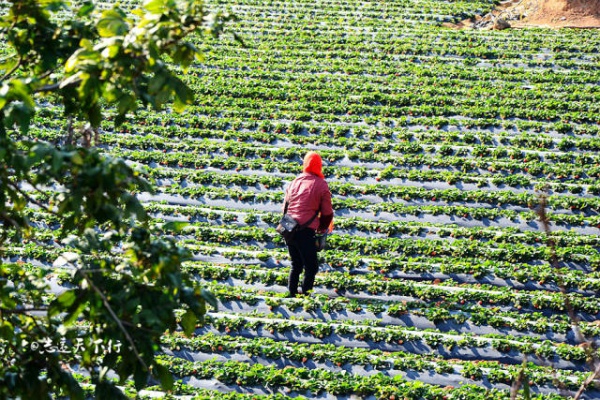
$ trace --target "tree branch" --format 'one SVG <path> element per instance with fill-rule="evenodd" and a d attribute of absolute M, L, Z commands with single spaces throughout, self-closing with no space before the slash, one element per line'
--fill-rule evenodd
<path fill-rule="evenodd" d="M 14 227 L 15 229 L 19 230 L 20 226 L 19 224 L 4 211 L 3 210 L 0 214 L 0 219 L 8 223 Z"/>
<path fill-rule="evenodd" d="M 540 196 L 540 205 L 536 212 L 538 215 L 543 228 L 547 236 L 547 245 L 550 250 L 550 262 L 552 267 L 555 271 L 555 280 L 563 296 L 565 307 L 571 323 L 571 327 L 579 344 L 588 344 L 585 348 L 589 361 L 588 365 L 593 372 L 583 383 L 576 394 L 574 400 L 579 399 L 588 386 L 600 375 L 600 360 L 597 355 L 596 351 L 597 347 L 595 342 L 586 339 L 581 331 L 578 317 L 568 295 L 567 289 L 564 283 L 563 276 L 560 270 L 559 260 L 556 251 L 556 244 L 551 235 L 550 222 L 546 211 L 547 203 L 547 196 L 544 194 Z"/>
<path fill-rule="evenodd" d="M 523 360 L 521 369 L 520 369 L 516 378 L 513 382 L 510 389 L 510 400 L 516 400 L 518 396 L 519 391 L 523 385 L 526 378 L 527 378 L 525 372 L 526 367 L 527 363 L 527 356 L 526 354 Z"/>
<path fill-rule="evenodd" d="M 73 139 L 73 118 L 74 117 L 70 116 L 68 118 L 66 130 L 67 130 L 67 134 L 66 143 L 70 145 L 72 145 Z"/>
<path fill-rule="evenodd" d="M 596 370 L 592 373 L 590 375 L 582 384 L 575 395 L 574 399 L 579 399 L 587 389 L 591 383 L 599 377 L 600 377 L 600 363 L 597 364 Z"/>
<path fill-rule="evenodd" d="M 160 334 L 163 332 L 157 331 L 156 331 L 142 327 L 137 326 L 130 322 L 126 321 L 121 321 L 123 325 L 126 325 L 133 328 L 138 329 L 147 333 L 152 334 Z"/>
<path fill-rule="evenodd" d="M 107 298 L 93 282 L 88 276 L 86 271 L 82 270 L 78 270 L 83 274 L 84 278 L 89 285 L 101 298 L 104 305 L 109 313 L 125 336 L 131 347 L 136 357 L 146 371 L 148 370 L 147 365 L 141 357 L 131 337 L 123 325 L 122 321 L 120 319 L 115 313 L 109 303 Z"/>
<path fill-rule="evenodd" d="M 550 228 L 550 222 L 546 211 L 547 205 L 547 199 L 545 195 L 542 195 L 540 199 L 540 206 L 536 212 L 538 215 L 544 231 L 547 237 L 547 245 L 550 250 L 550 263 L 556 274 L 554 278 L 560 291 L 563 296 L 567 313 L 571 321 L 574 332 L 578 341 L 582 342 L 582 343 L 586 341 L 579 328 L 579 319 L 576 314 L 575 310 L 569 298 L 566 286 L 564 284 L 563 276 L 560 270 L 560 266 L 558 257 L 556 253 L 556 244 L 551 236 L 552 232 Z"/>
<path fill-rule="evenodd" d="M 9 71 L 1 78 L 0 77 L 0 82 L 3 81 L 4 81 L 14 73 L 22 64 L 22 59 L 19 55 L 19 58 L 17 62 L 13 68 Z"/>
<path fill-rule="evenodd" d="M 7 180 L 7 185 L 10 186 L 24 197 L 30 202 L 38 206 L 47 212 L 54 215 L 59 215 L 53 211 L 47 206 L 36 199 L 32 197 L 15 183 Z M 33 184 L 26 178 L 27 183 L 31 184 L 35 190 L 43 192 Z"/>
<path fill-rule="evenodd" d="M 45 85 L 37 88 L 33 90 L 33 93 L 37 93 L 54 92 L 60 88 L 61 84 L 61 82 L 57 82 L 57 83 Z M 80 79 L 79 79 L 72 82 L 65 86 L 66 87 L 70 87 L 78 85 L 81 81 Z"/>

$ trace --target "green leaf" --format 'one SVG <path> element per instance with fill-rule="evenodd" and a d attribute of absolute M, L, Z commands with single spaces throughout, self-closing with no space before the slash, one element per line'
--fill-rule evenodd
<path fill-rule="evenodd" d="M 243 48 L 247 48 L 247 47 L 243 39 L 238 33 L 234 32 L 233 33 L 233 37 L 236 42 L 240 43 Z"/>
<path fill-rule="evenodd" d="M 118 114 L 115 116 L 114 123 L 116 127 L 117 127 L 123 124 L 127 119 L 125 115 L 123 114 Z"/>
<path fill-rule="evenodd" d="M 153 14 L 160 14 L 164 13 L 166 6 L 166 1 L 164 0 L 148 0 L 144 2 L 143 8 L 147 10 L 149 12 Z"/>
<path fill-rule="evenodd" d="M 67 74 L 72 72 L 76 70 L 81 58 L 85 58 L 86 54 L 91 51 L 81 48 L 72 54 L 67 60 L 65 64 L 65 71 Z M 61 88 L 66 86 L 66 83 L 61 83 Z M 73 80 L 72 76 L 71 78 L 66 78 Z M 81 79 L 80 75 L 78 78 Z M 73 82 L 69 82 L 69 84 L 71 83 Z"/>
<path fill-rule="evenodd" d="M 144 10 L 137 8 L 138 9 L 131 10 L 131 14 L 140 18 L 144 18 L 145 14 Z"/>
<path fill-rule="evenodd" d="M 69 307 L 74 303 L 77 298 L 77 296 L 74 290 L 68 290 L 57 297 L 56 300 L 61 306 L 65 308 Z"/>
<path fill-rule="evenodd" d="M 44 159 L 46 155 L 51 154 L 53 150 L 48 145 L 40 143 L 38 143 L 31 147 L 30 152 L 30 157 L 29 161 L 30 165 L 32 165 L 36 163 L 40 160 Z"/>
<path fill-rule="evenodd" d="M 169 222 L 164 224 L 163 229 L 166 231 L 171 231 L 175 233 L 181 233 L 183 229 L 189 225 L 189 223 L 188 222 L 178 221 L 171 221 Z"/>
<path fill-rule="evenodd" d="M 184 71 L 188 68 L 195 59 L 195 54 L 199 51 L 197 51 L 196 47 L 189 43 L 185 43 L 178 48 L 172 56 L 174 62 L 181 65 Z"/>
<path fill-rule="evenodd" d="M 176 113 L 180 113 L 184 112 L 187 106 L 187 104 L 183 103 L 179 98 L 175 98 L 173 104 L 173 109 Z"/>
<path fill-rule="evenodd" d="M 104 87 L 103 95 L 106 101 L 110 103 L 116 102 L 119 97 L 121 96 L 121 92 L 114 83 L 110 82 L 107 82 Z"/>
<path fill-rule="evenodd" d="M 201 297 L 210 305 L 216 310 L 218 309 L 218 301 L 216 297 L 209 291 L 203 288 L 202 290 L 201 288 Z"/>
<path fill-rule="evenodd" d="M 186 336 L 191 336 L 195 329 L 196 325 L 196 323 L 198 319 L 193 311 L 189 310 L 187 310 L 183 315 L 181 318 L 181 325 L 183 329 Z"/>
<path fill-rule="evenodd" d="M 0 337 L 7 341 L 11 341 L 14 335 L 14 328 L 12 324 L 8 321 L 4 320 L 1 325 L 0 328 Z"/>
<path fill-rule="evenodd" d="M 7 94 L 9 93 L 9 89 L 8 85 L 2 85 L 2 86 L 0 89 L 0 109 L 4 109 L 8 101 Z"/>
<path fill-rule="evenodd" d="M 126 194 L 122 197 L 125 203 L 125 208 L 126 212 L 130 214 L 135 215 L 137 219 L 142 220 L 147 220 L 148 216 L 143 206 L 135 196 L 130 194 Z"/>
<path fill-rule="evenodd" d="M 51 170 L 53 174 L 57 174 L 62 167 L 63 163 L 63 160 L 61 156 L 58 152 L 54 152 L 52 155 L 52 163 Z"/>
<path fill-rule="evenodd" d="M 97 102 L 92 105 L 88 111 L 88 119 L 91 125 L 96 128 L 99 127 L 102 121 L 102 110 L 99 104 Z"/>
<path fill-rule="evenodd" d="M 48 306 L 47 313 L 48 318 L 54 317 L 62 312 L 62 310 L 56 302 L 53 302 Z"/>
<path fill-rule="evenodd" d="M 113 10 L 108 10 L 103 13 L 103 17 L 98 21 L 97 28 L 98 32 L 101 37 L 108 37 L 119 36 L 123 35 L 129 31 L 129 27 L 121 15 L 117 12 Z"/>
<path fill-rule="evenodd" d="M 119 45 L 115 44 L 107 46 L 106 46 L 102 52 L 101 53 L 104 59 L 111 59 L 116 57 L 119 53 L 120 49 L 121 49 Z"/>
<path fill-rule="evenodd" d="M 84 38 L 80 41 L 80 47 L 83 48 L 79 50 L 75 53 L 73 54 L 77 54 L 80 51 L 93 51 L 94 45 L 94 44 L 91 40 Z"/>
<path fill-rule="evenodd" d="M 108 381 L 102 379 L 96 386 L 95 398 L 99 400 L 128 400 L 128 399 L 121 390 L 116 387 L 115 385 Z"/>
<path fill-rule="evenodd" d="M 136 106 L 136 101 L 133 95 L 125 94 L 119 98 L 118 106 L 118 110 L 117 110 L 120 115 L 123 115 L 130 111 L 131 111 L 135 110 Z"/>
<path fill-rule="evenodd" d="M 31 108 L 35 108 L 35 103 L 30 96 L 30 88 L 26 83 L 21 80 L 14 80 L 10 82 L 10 87 L 11 95 L 15 98 L 21 100 L 27 107 Z"/>
<path fill-rule="evenodd" d="M 194 99 L 194 95 L 192 90 L 179 79 L 175 78 L 172 82 L 176 95 L 173 107 L 176 112 L 183 112 L 186 106 L 192 104 Z"/>
<path fill-rule="evenodd" d="M 173 375 L 166 366 L 158 363 L 154 365 L 154 369 L 163 389 L 166 390 L 170 390 L 173 388 L 174 380 Z"/>
<path fill-rule="evenodd" d="M 71 161 L 74 165 L 81 166 L 83 165 L 84 161 L 81 155 L 77 152 L 73 152 L 72 156 L 71 157 Z"/>
<path fill-rule="evenodd" d="M 9 115 L 6 121 L 8 125 L 12 125 L 16 124 L 19 126 L 21 134 L 27 134 L 29 129 L 29 125 L 33 114 L 33 109 L 22 103 L 13 103 L 12 107 L 10 107 Z"/>
<path fill-rule="evenodd" d="M 79 18 L 86 17 L 91 15 L 95 8 L 95 5 L 90 1 L 86 1 L 80 8 L 77 13 L 77 17 Z"/>
<path fill-rule="evenodd" d="M 82 74 L 82 79 L 77 91 L 80 98 L 85 104 L 89 105 L 93 103 L 95 98 L 97 98 L 100 87 L 100 83 L 97 77 L 93 76 L 89 74 Z"/>
<path fill-rule="evenodd" d="M 146 385 L 148 380 L 148 372 L 144 370 L 142 366 L 136 363 L 135 368 L 133 375 L 134 377 L 134 384 L 136 389 L 139 390 L 143 389 Z"/>
<path fill-rule="evenodd" d="M 61 10 L 65 10 L 67 9 L 66 5 L 64 1 L 54 0 L 49 0 L 51 1 L 41 2 L 45 5 L 44 6 L 45 9 L 54 13 L 59 11 Z"/>
<path fill-rule="evenodd" d="M 22 197 L 18 197 L 18 198 L 13 199 L 13 209 L 16 211 L 23 211 L 25 207 L 26 207 L 28 203 L 26 199 Z"/>
<path fill-rule="evenodd" d="M 160 72 L 158 72 L 151 77 L 148 84 L 148 93 L 153 94 L 160 92 L 164 87 L 166 83 L 168 76 L 167 74 Z"/>
<path fill-rule="evenodd" d="M 70 374 L 66 372 L 61 372 L 61 376 L 63 376 L 63 379 L 66 383 L 68 388 L 69 398 L 72 400 L 85 400 L 85 394 L 83 390 L 75 378 Z"/>
<path fill-rule="evenodd" d="M 65 326 L 69 326 L 73 324 L 79 318 L 81 314 L 87 306 L 87 302 L 81 302 L 75 307 L 71 307 L 67 312 L 63 320 L 63 325 Z"/>
<path fill-rule="evenodd" d="M 83 390 L 73 375 L 67 372 L 61 368 L 59 364 L 51 364 L 50 372 L 51 376 L 56 376 L 59 383 L 66 390 L 69 395 L 69 399 L 76 400 L 84 400 L 85 395 Z"/>
<path fill-rule="evenodd" d="M 3 74 L 10 70 L 18 63 L 19 59 L 16 57 L 6 57 L 1 60 L 0 61 L 0 71 Z"/>

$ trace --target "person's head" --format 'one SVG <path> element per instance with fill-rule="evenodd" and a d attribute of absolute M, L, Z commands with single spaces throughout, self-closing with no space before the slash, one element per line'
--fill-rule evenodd
<path fill-rule="evenodd" d="M 303 172 L 307 173 L 311 173 L 320 177 L 324 178 L 322 171 L 322 160 L 319 154 L 313 151 L 309 151 L 304 157 L 303 168 Z"/>

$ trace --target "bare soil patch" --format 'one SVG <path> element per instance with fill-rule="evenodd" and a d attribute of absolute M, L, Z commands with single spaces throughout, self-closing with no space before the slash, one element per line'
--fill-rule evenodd
<path fill-rule="evenodd" d="M 504 21 L 514 28 L 538 27 L 557 28 L 600 28 L 600 0 L 509 0 L 502 3 L 493 11 L 485 16 L 463 21 L 455 25 L 447 26 L 460 29 L 467 28 L 502 29 L 508 27 L 502 22 Z"/>

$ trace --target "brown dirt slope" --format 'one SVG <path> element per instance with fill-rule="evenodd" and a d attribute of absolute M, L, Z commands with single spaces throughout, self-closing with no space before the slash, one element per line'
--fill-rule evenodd
<path fill-rule="evenodd" d="M 492 28 L 499 19 L 503 19 L 509 23 L 511 27 L 518 28 L 530 27 L 567 28 L 600 28 L 600 0 L 508 0 L 500 4 L 493 12 L 473 21 L 464 21 L 454 26 L 456 28 L 466 28 L 470 27 L 481 28 Z"/>
<path fill-rule="evenodd" d="M 515 21 L 511 25 L 516 26 L 520 23 L 528 25 L 555 27 L 600 28 L 600 0 L 523 0 L 520 5 L 513 6 L 518 13 L 518 7 L 521 7 L 526 16 L 522 21 Z"/>

